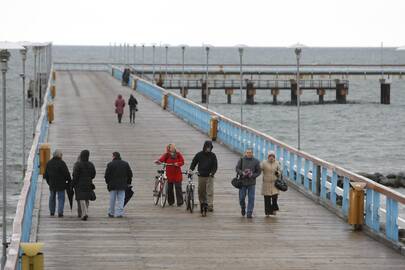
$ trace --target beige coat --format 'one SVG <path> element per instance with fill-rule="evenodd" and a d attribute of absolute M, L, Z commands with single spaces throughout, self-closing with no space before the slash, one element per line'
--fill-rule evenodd
<path fill-rule="evenodd" d="M 275 174 L 277 170 L 281 176 L 281 168 L 279 163 L 276 159 L 273 163 L 271 163 L 267 160 L 265 160 L 261 162 L 261 168 L 263 173 L 262 194 L 262 195 L 267 196 L 277 195 L 279 190 L 275 187 L 275 182 L 277 178 Z"/>

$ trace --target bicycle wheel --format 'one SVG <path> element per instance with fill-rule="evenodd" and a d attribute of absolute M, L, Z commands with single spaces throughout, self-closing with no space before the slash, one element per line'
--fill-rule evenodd
<path fill-rule="evenodd" d="M 190 189 L 190 203 L 189 201 L 190 205 L 190 213 L 193 213 L 194 205 L 194 189 L 192 186 Z"/>
<path fill-rule="evenodd" d="M 168 186 L 167 181 L 164 181 L 163 185 L 161 186 L 160 193 L 160 204 L 162 208 L 165 207 L 165 206 L 167 199 Z"/>
<path fill-rule="evenodd" d="M 160 188 L 161 182 L 157 179 L 155 182 L 155 187 L 153 191 L 153 199 L 154 205 L 157 205 L 159 201 L 160 197 Z"/>
<path fill-rule="evenodd" d="M 184 198 L 184 200 L 186 204 L 186 210 L 189 210 L 190 208 L 190 190 L 189 186 L 186 186 L 186 190 Z"/>

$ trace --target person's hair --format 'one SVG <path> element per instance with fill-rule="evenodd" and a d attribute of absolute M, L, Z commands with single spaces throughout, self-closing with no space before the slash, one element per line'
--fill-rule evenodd
<path fill-rule="evenodd" d="M 275 152 L 273 151 L 269 151 L 268 153 L 268 157 L 271 156 L 275 157 Z"/>
<path fill-rule="evenodd" d="M 81 151 L 79 158 L 79 161 L 83 162 L 88 161 L 89 161 L 89 157 L 90 153 L 89 150 L 85 150 Z"/>
<path fill-rule="evenodd" d="M 53 157 L 62 158 L 62 151 L 58 149 L 55 149 L 54 153 L 53 151 Z"/>
<path fill-rule="evenodd" d="M 245 153 L 249 151 L 253 153 L 253 148 L 250 147 L 246 149 L 245 152 Z"/>
<path fill-rule="evenodd" d="M 175 151 L 176 149 L 176 145 L 174 143 L 170 143 L 166 146 L 168 147 L 166 148 L 169 153 L 170 150 L 171 145 L 174 149 Z"/>
<path fill-rule="evenodd" d="M 113 152 L 113 157 L 116 159 L 121 159 L 121 157 L 119 152 Z"/>

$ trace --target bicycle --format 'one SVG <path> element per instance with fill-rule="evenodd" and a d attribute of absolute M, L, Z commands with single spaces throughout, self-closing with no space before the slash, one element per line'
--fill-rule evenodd
<path fill-rule="evenodd" d="M 192 212 L 193 214 L 194 206 L 194 194 L 195 186 L 193 182 L 193 173 L 191 172 L 186 172 L 188 171 L 182 173 L 185 174 L 186 174 L 188 179 L 188 182 L 186 186 L 186 190 L 184 196 L 184 200 L 186 204 L 186 210 L 189 210 L 191 214 Z"/>
<path fill-rule="evenodd" d="M 168 188 L 168 184 L 166 174 L 166 166 L 171 164 L 164 163 L 160 164 L 164 166 L 163 167 L 162 169 L 157 170 L 158 175 L 155 176 L 155 184 L 153 192 L 153 200 L 155 205 L 157 205 L 160 200 L 160 205 L 162 208 L 165 207 L 167 199 Z"/>

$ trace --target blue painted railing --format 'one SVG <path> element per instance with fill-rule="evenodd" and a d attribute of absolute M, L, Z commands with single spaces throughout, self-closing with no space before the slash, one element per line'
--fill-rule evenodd
<path fill-rule="evenodd" d="M 15 217 L 13 223 L 13 230 L 10 244 L 8 249 L 7 260 L 5 268 L 10 270 L 21 269 L 21 260 L 20 262 L 21 251 L 19 247 L 21 242 L 29 242 L 30 240 L 32 225 L 32 217 L 36 200 L 37 186 L 39 174 L 39 150 L 40 144 L 44 143 L 48 132 L 47 103 L 52 100 L 50 93 L 50 87 L 52 83 L 50 75 L 47 89 L 45 95 L 44 102 L 41 108 L 41 114 L 36 127 L 35 135 L 27 163 L 27 168 L 22 189 L 18 203 Z"/>
<path fill-rule="evenodd" d="M 398 248 L 404 250 L 398 238 L 399 230 L 399 222 L 405 229 L 405 220 L 398 215 L 398 204 L 405 204 L 405 196 L 391 189 L 385 187 L 366 178 L 304 152 L 296 149 L 268 135 L 234 121 L 178 95 L 137 77 L 131 76 L 131 80 L 136 80 L 136 90 L 158 103 L 162 102 L 163 96 L 168 95 L 168 109 L 203 132 L 208 133 L 210 129 L 210 120 L 214 115 L 218 120 L 217 139 L 233 150 L 242 153 L 248 148 L 253 148 L 255 156 L 261 160 L 267 158 L 266 154 L 270 149 L 276 153 L 276 159 L 282 163 L 283 174 L 291 183 L 304 192 L 313 195 L 321 203 L 333 210 L 347 220 L 349 213 L 349 200 L 350 182 L 366 182 L 366 190 L 365 225 L 377 236 L 387 239 Z M 118 67 L 112 67 L 112 75 L 120 81 L 122 73 Z M 381 229 L 382 215 L 385 215 L 385 232 Z M 383 197 L 385 198 L 385 209 L 381 204 Z M 337 185 L 340 180 L 341 184 Z"/>

